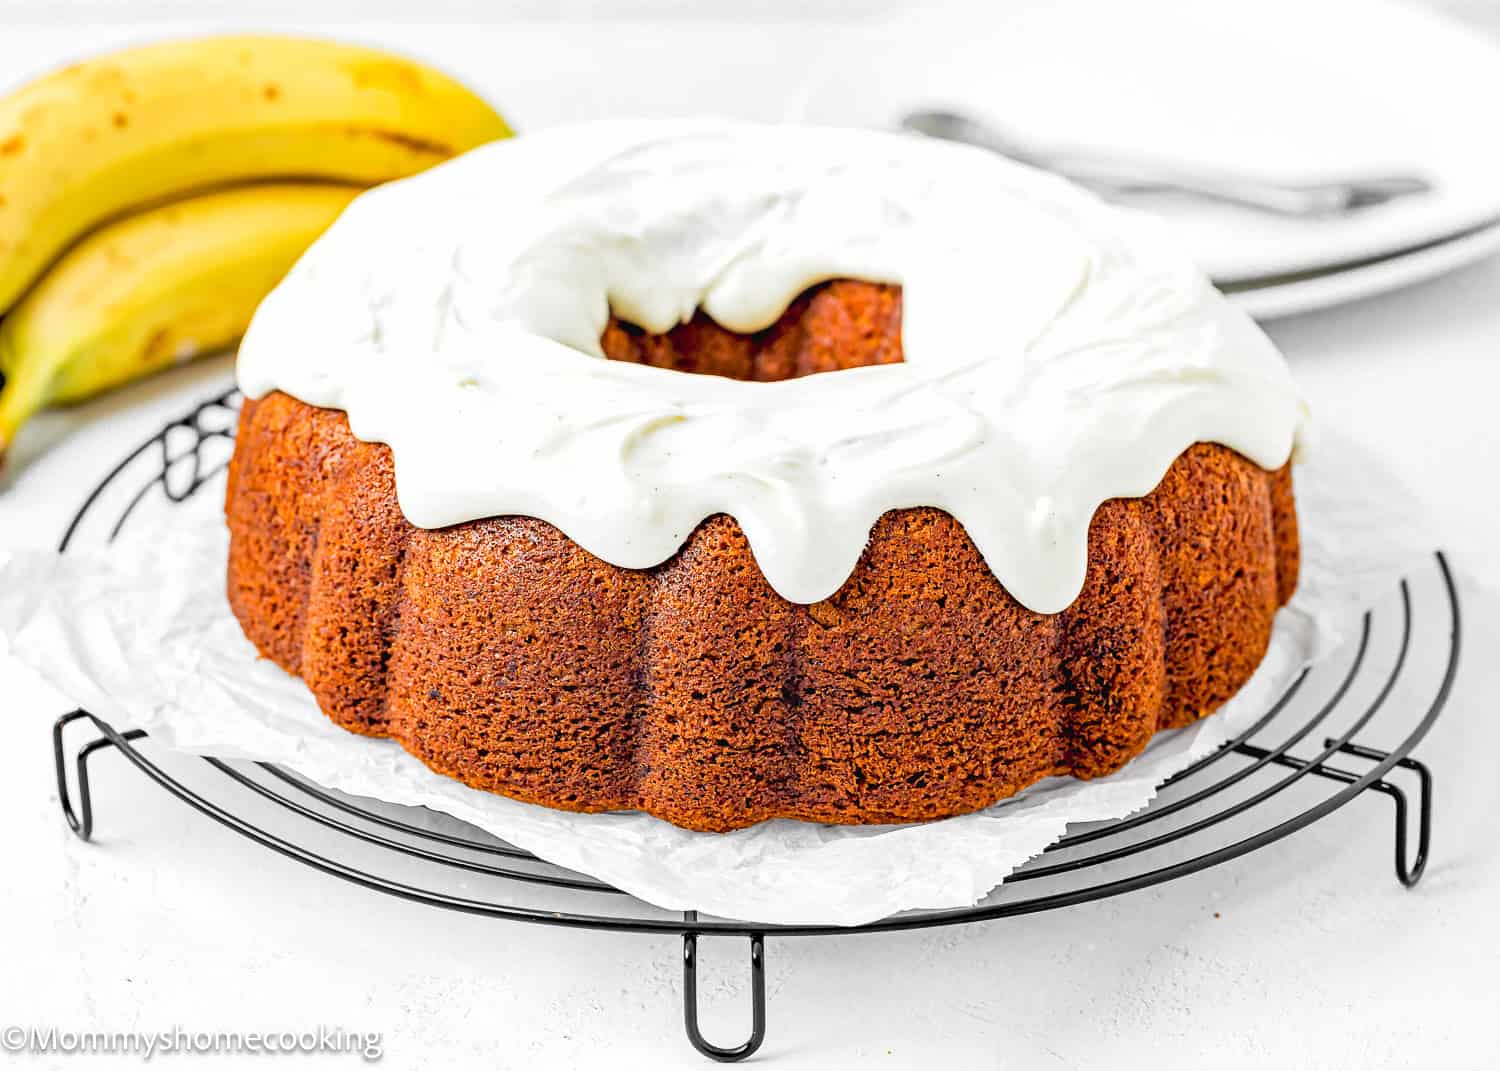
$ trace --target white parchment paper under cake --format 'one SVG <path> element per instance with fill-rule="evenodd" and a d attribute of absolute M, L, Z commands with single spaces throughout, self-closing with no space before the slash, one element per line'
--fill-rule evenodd
<path fill-rule="evenodd" d="M 1278 618 L 1269 650 L 1255 677 L 1218 714 L 1187 729 L 1161 734 L 1144 754 L 1115 775 L 1089 782 L 1056 777 L 981 812 L 931 823 L 851 828 L 777 820 L 728 834 L 694 833 L 640 813 L 578 814 L 559 812 L 471 789 L 431 772 L 394 742 L 349 735 L 324 718 L 303 683 L 258 656 L 229 611 L 223 588 L 227 535 L 212 487 L 172 513 L 172 531 L 137 529 L 108 550 L 83 553 L 16 552 L 0 564 L 0 627 L 15 654 L 76 703 L 121 728 L 140 727 L 172 747 L 199 753 L 273 761 L 334 789 L 398 804 L 426 806 L 473 824 L 554 863 L 597 877 L 658 906 L 764 922 L 853 925 L 909 908 L 952 908 L 973 904 L 1075 823 L 1121 818 L 1147 805 L 1164 779 L 1209 752 L 1263 713 L 1302 667 L 1329 654 L 1375 601 L 1434 544 L 1422 531 L 1419 506 L 1377 463 L 1346 442 L 1323 439 L 1295 473 L 1303 549 L 1300 589 Z"/>

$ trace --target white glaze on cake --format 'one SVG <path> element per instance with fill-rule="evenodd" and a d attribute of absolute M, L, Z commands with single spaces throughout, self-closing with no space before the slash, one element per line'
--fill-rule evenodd
<path fill-rule="evenodd" d="M 346 410 L 355 436 L 391 445 L 401 508 L 414 525 L 431 528 L 506 513 L 543 518 L 604 561 L 647 569 L 670 558 L 700 521 L 720 511 L 737 518 L 769 583 L 786 599 L 805 603 L 831 596 L 854 569 L 875 519 L 889 509 L 932 505 L 960 520 L 998 578 L 1028 608 L 1056 613 L 1076 598 L 1085 577 L 1088 521 L 1103 500 L 1147 494 L 1182 450 L 1199 441 L 1222 443 L 1268 469 L 1286 462 L 1305 411 L 1282 359 L 1262 333 L 1218 294 L 1150 221 L 1113 210 L 1064 182 L 975 149 L 888 133 L 703 122 L 594 122 L 503 141 L 359 198 L 259 309 L 239 354 L 239 382 L 250 397 L 279 389 L 310 404 Z M 655 333 L 688 319 L 698 307 L 727 328 L 748 332 L 769 326 L 808 285 L 837 276 L 903 285 L 903 363 L 755 384 L 604 360 L 598 341 L 610 311 Z"/>

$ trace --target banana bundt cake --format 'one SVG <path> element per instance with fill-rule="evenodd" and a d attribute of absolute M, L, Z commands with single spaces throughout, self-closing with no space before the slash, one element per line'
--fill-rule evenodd
<path fill-rule="evenodd" d="M 229 604 L 260 653 L 304 680 L 329 718 L 356 733 L 392 737 L 438 773 L 527 802 L 576 811 L 638 809 L 691 829 L 722 832 L 777 817 L 836 823 L 908 823 L 979 810 L 1052 774 L 1091 778 L 1120 769 L 1159 732 L 1211 714 L 1254 673 L 1298 574 L 1298 537 L 1289 460 L 1304 410 L 1278 353 L 1152 229 L 1058 181 L 975 150 L 894 135 L 734 123 L 595 123 L 505 141 L 360 198 L 262 306 L 240 353 L 243 406 L 227 490 Z"/>

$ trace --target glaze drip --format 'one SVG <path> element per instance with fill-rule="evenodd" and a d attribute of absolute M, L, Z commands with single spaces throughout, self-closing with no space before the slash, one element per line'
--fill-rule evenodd
<path fill-rule="evenodd" d="M 519 514 L 545 519 L 593 554 L 621 568 L 648 568 L 668 559 L 704 518 L 721 511 L 737 519 L 769 584 L 787 600 L 809 604 L 833 594 L 853 570 L 876 518 L 890 509 L 935 506 L 956 516 L 1009 592 L 1034 611 L 1056 613 L 1075 599 L 1085 579 L 1088 523 L 1103 500 L 1144 495 L 1194 441 L 1222 443 L 1269 470 L 1286 462 L 1305 411 L 1281 356 L 1250 320 L 1229 305 L 1149 221 L 1108 207 L 1062 181 L 972 148 L 885 133 L 730 123 L 641 121 L 590 123 L 499 142 L 359 198 L 262 305 L 240 350 L 239 379 L 249 397 L 280 390 L 310 404 L 346 410 L 355 436 L 391 445 L 401 508 L 414 525 L 434 528 L 492 515 Z M 903 362 L 771 382 L 748 382 L 604 360 L 599 340 L 611 313 L 660 333 L 702 311 L 732 331 L 765 329 L 811 284 L 842 277 L 903 286 Z"/>

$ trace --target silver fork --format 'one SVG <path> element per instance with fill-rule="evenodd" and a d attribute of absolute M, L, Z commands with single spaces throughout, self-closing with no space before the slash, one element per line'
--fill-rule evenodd
<path fill-rule="evenodd" d="M 1313 217 L 1337 215 L 1432 190 L 1430 182 L 1416 174 L 1372 175 L 1309 183 L 1285 183 L 1201 169 L 1080 152 L 1046 151 L 1022 143 L 981 119 L 951 111 L 931 110 L 911 112 L 900 121 L 902 130 L 983 147 L 1006 157 L 1064 176 L 1108 198 L 1166 194 L 1201 198 L 1291 217 Z"/>

